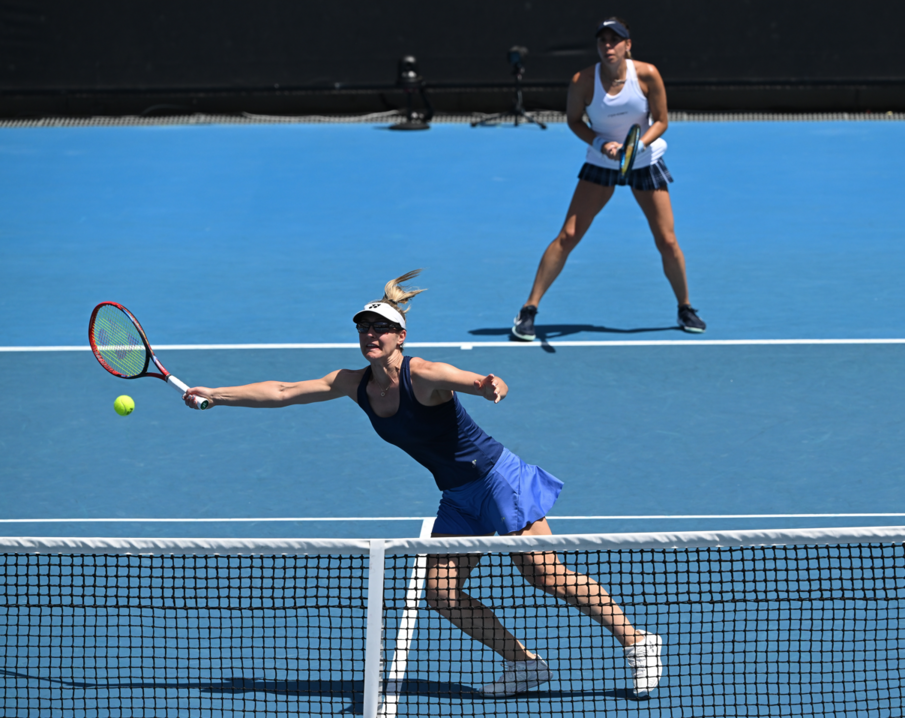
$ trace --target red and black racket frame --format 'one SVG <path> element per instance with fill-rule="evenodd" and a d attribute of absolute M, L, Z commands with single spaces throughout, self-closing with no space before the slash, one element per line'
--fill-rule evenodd
<path fill-rule="evenodd" d="M 133 314 L 124 306 L 115 302 L 102 302 L 94 308 L 89 323 L 89 342 L 93 353 L 100 364 L 109 372 L 118 377 L 126 379 L 135 379 L 148 376 L 158 378 L 168 383 L 184 395 L 189 387 L 165 369 L 154 353 L 143 329 Z M 95 321 L 98 313 L 104 306 L 111 306 L 121 311 L 130 321 L 138 332 L 145 347 L 145 359 L 142 371 L 136 375 L 128 376 L 114 369 L 104 358 L 98 349 L 94 335 Z M 208 408 L 208 401 L 195 396 L 195 408 L 204 409 Z M 149 372 L 148 368 L 151 360 L 161 373 Z"/>

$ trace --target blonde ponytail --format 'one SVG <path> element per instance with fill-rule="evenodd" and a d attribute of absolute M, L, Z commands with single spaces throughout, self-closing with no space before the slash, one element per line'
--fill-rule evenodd
<path fill-rule="evenodd" d="M 381 301 L 389 304 L 405 316 L 409 308 L 402 308 L 415 296 L 426 289 L 411 288 L 404 286 L 404 283 L 416 277 L 421 273 L 422 269 L 418 269 L 409 272 L 388 282 L 385 286 L 383 299 Z"/>

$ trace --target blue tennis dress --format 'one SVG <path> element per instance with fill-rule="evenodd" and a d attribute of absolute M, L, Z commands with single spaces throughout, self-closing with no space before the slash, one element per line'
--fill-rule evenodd
<path fill-rule="evenodd" d="M 416 400 L 412 387 L 409 357 L 405 357 L 401 368 L 399 409 L 392 417 L 382 418 L 373 411 L 365 389 L 372 376 L 371 367 L 367 368 L 357 391 L 358 404 L 365 412 L 378 435 L 386 441 L 400 448 L 430 471 L 443 494 L 433 532 L 459 535 L 506 534 L 521 530 L 528 524 L 545 517 L 562 491 L 563 483 L 539 467 L 527 464 L 482 430 L 467 413 L 454 392 L 452 400 L 436 406 L 424 406 Z"/>

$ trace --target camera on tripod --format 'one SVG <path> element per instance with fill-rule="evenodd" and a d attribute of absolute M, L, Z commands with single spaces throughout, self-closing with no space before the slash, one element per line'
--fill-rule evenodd
<path fill-rule="evenodd" d="M 546 129 L 546 125 L 538 120 L 530 113 L 525 111 L 523 104 L 523 96 L 521 82 L 525 72 L 524 59 L 529 51 L 523 46 L 513 46 L 508 50 L 507 58 L 512 68 L 515 84 L 516 97 L 513 107 L 509 112 L 499 113 L 471 123 L 471 127 L 496 123 L 512 118 L 514 126 L 518 125 L 520 121 L 537 124 L 542 129 Z"/>
<path fill-rule="evenodd" d="M 523 62 L 524 57 L 528 54 L 527 48 L 520 46 L 512 46 L 508 52 L 508 59 L 513 71 L 513 75 L 520 76 L 524 74 L 525 68 Z"/>
<path fill-rule="evenodd" d="M 419 71 L 416 58 L 410 55 L 401 57 L 398 63 L 397 84 L 405 93 L 407 103 L 406 120 L 390 126 L 391 130 L 414 130 L 429 129 L 428 123 L 435 113 L 428 100 L 425 87 L 425 82 Z M 414 111 L 414 95 L 417 91 L 425 107 L 423 112 Z"/>

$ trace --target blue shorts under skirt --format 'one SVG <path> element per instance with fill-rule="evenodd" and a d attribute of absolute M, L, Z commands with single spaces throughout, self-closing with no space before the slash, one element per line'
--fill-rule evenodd
<path fill-rule="evenodd" d="M 443 492 L 433 530 L 436 533 L 471 536 L 497 533 L 504 535 L 523 529 L 529 524 L 545 517 L 554 504 L 562 489 L 563 483 L 539 467 L 527 464 L 509 450 L 504 449 L 491 472 L 483 478 Z"/>
<path fill-rule="evenodd" d="M 621 178 L 618 170 L 600 167 L 586 162 L 580 170 L 578 177 L 583 180 L 606 186 L 626 185 L 638 190 L 649 191 L 659 189 L 668 189 L 668 184 L 674 181 L 662 158 L 649 166 L 631 170 L 625 178 Z"/>

